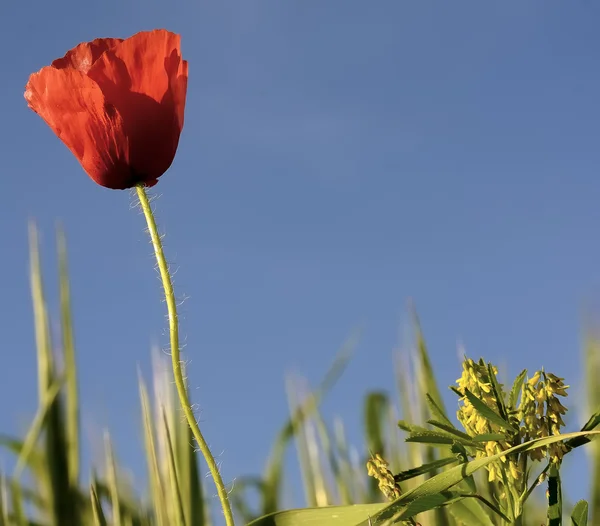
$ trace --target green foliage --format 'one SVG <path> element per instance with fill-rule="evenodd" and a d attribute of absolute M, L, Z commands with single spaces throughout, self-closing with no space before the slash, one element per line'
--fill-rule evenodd
<path fill-rule="evenodd" d="M 416 313 L 412 307 L 415 335 L 415 350 L 402 356 L 403 363 L 397 367 L 398 399 L 385 392 L 366 393 L 363 408 L 364 447 L 360 451 L 347 441 L 342 420 L 325 421 L 319 405 L 347 366 L 358 337 L 352 337 L 341 349 L 321 384 L 311 391 L 299 378 L 288 380 L 290 416 L 276 437 L 262 475 L 238 477 L 229 497 L 238 522 L 255 526 L 301 526 L 415 524 L 423 526 L 493 526 L 541 524 L 560 525 L 566 512 L 572 525 L 600 524 L 600 452 L 596 429 L 600 423 L 599 340 L 588 336 L 584 351 L 590 419 L 580 432 L 544 437 L 529 436 L 520 442 L 518 405 L 528 382 L 526 370 L 519 374 L 505 396 L 491 364 L 474 364 L 489 383 L 490 399 L 466 387 L 454 390 L 488 428 L 476 433 L 461 429 L 446 410 Z M 211 526 L 214 501 L 207 497 L 200 474 L 204 469 L 192 445 L 194 439 L 186 422 L 180 418 L 169 369 L 159 358 L 154 361 L 154 377 L 149 387 L 140 375 L 139 386 L 143 438 L 148 477 L 143 499 L 126 481 L 108 432 L 105 436 L 104 463 L 87 483 L 82 480 L 80 461 L 80 429 L 76 358 L 64 235 L 58 235 L 61 347 L 55 348 L 50 337 L 50 323 L 43 285 L 36 229 L 30 227 L 31 279 L 38 367 L 38 409 L 24 438 L 0 436 L 0 445 L 16 457 L 16 467 L 12 475 L 0 474 L 0 526 Z M 560 476 L 560 462 L 518 464 L 523 470 L 519 486 L 509 485 L 503 457 L 526 459 L 533 451 L 553 451 L 551 445 L 564 442 L 564 455 L 585 444 L 592 475 L 590 502 L 580 501 L 567 511 Z M 294 443 L 297 450 L 307 508 L 283 511 L 286 450 Z M 485 453 L 490 443 L 512 440 L 506 448 L 493 454 Z M 489 481 L 489 467 L 499 466 L 499 480 Z M 392 499 L 388 503 L 380 489 L 384 479 Z M 519 502 L 519 514 L 507 502 Z M 539 484 L 548 492 L 534 492 Z M 533 470 L 535 464 L 543 469 L 536 475 Z M 507 500 L 516 486 L 520 491 Z M 374 477 L 367 476 L 367 462 Z"/>

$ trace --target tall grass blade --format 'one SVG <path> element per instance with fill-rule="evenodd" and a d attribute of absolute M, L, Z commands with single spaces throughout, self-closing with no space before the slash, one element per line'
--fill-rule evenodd
<path fill-rule="evenodd" d="M 110 495 L 112 514 L 112 522 L 113 526 L 123 526 L 120 501 L 119 488 L 117 473 L 117 468 L 112 445 L 108 432 L 105 432 L 104 439 L 105 443 L 106 473 L 107 484 Z"/>
<path fill-rule="evenodd" d="M 166 510 L 165 492 L 162 481 L 155 442 L 154 431 L 154 426 L 147 389 L 141 375 L 139 375 L 139 386 L 142 412 L 144 432 L 144 438 L 149 480 L 149 487 L 151 499 L 155 512 L 157 526 L 168 526 L 168 516 Z"/>
<path fill-rule="evenodd" d="M 173 512 L 171 516 L 177 526 L 185 526 L 185 521 L 177 470 L 176 466 L 175 457 L 172 440 L 166 413 L 163 407 L 162 416 L 163 416 L 162 421 L 167 444 L 166 445 L 167 457 L 168 463 L 169 479 L 170 483 Z"/>
<path fill-rule="evenodd" d="M 107 526 L 107 522 L 103 512 L 102 508 L 97 492 L 95 485 L 91 483 L 90 488 L 90 497 L 92 510 L 92 514 L 94 521 L 94 526 Z"/>
<path fill-rule="evenodd" d="M 57 526 L 81 523 L 78 489 L 69 483 L 69 462 L 64 413 L 61 396 L 57 396 L 50 405 L 45 422 L 45 460 L 47 467 L 47 475 L 40 481 L 42 493 L 47 496 L 50 508 L 51 524 Z M 38 368 L 38 396 L 41 407 L 48 404 L 49 391 L 57 379 L 55 369 L 47 306 L 44 296 L 37 229 L 34 224 L 30 222 L 30 277 L 35 326 Z"/>
<path fill-rule="evenodd" d="M 59 286 L 62 347 L 64 359 L 64 371 L 66 391 L 65 395 L 66 403 L 66 439 L 68 462 L 68 475 L 69 483 L 73 489 L 78 485 L 80 474 L 79 415 L 79 399 L 77 381 L 77 373 L 73 329 L 67 257 L 66 242 L 63 230 L 58 228 L 57 239 L 57 245 L 59 264 Z"/>

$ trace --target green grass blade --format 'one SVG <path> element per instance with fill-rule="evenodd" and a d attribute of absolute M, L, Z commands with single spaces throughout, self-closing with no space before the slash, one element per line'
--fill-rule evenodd
<path fill-rule="evenodd" d="M 68 273 L 66 242 L 63 231 L 59 229 L 57 235 L 57 239 L 59 262 L 59 278 L 61 325 L 62 346 L 64 359 L 64 369 L 66 393 L 66 438 L 68 462 L 68 476 L 71 487 L 76 487 L 79 482 L 80 472 L 79 419 L 79 404 L 77 380 L 77 375 L 70 294 L 70 287 Z"/>
<path fill-rule="evenodd" d="M 413 320 L 413 324 L 416 338 L 417 353 L 419 366 L 418 369 L 418 377 L 422 395 L 429 394 L 437 407 L 446 415 L 446 412 L 443 400 L 435 378 L 433 367 L 429 355 L 421 326 L 414 304 L 409 305 Z"/>
<path fill-rule="evenodd" d="M 178 474 L 175 459 L 175 454 L 173 448 L 173 444 L 166 413 L 163 408 L 162 415 L 162 422 L 164 427 L 164 431 L 166 439 L 166 447 L 172 503 L 173 510 L 172 519 L 174 516 L 175 524 L 178 526 L 185 526 L 185 520 L 183 507 L 179 485 Z"/>
<path fill-rule="evenodd" d="M 65 524 L 80 524 L 80 501 L 77 488 L 70 485 L 68 470 L 69 462 L 64 415 L 61 396 L 56 396 L 50 405 L 45 422 L 45 460 L 47 467 L 46 475 L 38 480 L 44 495 L 47 495 L 50 508 L 51 523 L 55 526 L 61 526 Z M 48 404 L 48 391 L 57 380 L 55 370 L 47 307 L 44 296 L 40 259 L 38 236 L 35 225 L 30 222 L 30 277 L 36 338 L 38 369 L 38 392 L 40 406 Z"/>
<path fill-rule="evenodd" d="M 28 432 L 22 444 L 17 460 L 16 466 L 13 473 L 13 478 L 18 479 L 21 475 L 24 468 L 30 463 L 30 459 L 41 436 L 49 413 L 53 406 L 55 400 L 58 395 L 63 383 L 62 379 L 56 379 L 47 391 L 43 404 L 38 409 Z"/>
<path fill-rule="evenodd" d="M 116 462 L 115 459 L 112 444 L 108 432 L 104 434 L 106 462 L 106 476 L 108 488 L 110 495 L 112 514 L 112 518 L 113 526 L 123 526 L 122 519 L 119 490 Z"/>
<path fill-rule="evenodd" d="M 318 486 L 319 482 L 318 474 L 314 472 L 314 466 L 309 452 L 312 446 L 315 449 L 316 445 L 310 443 L 311 437 L 308 436 L 307 429 L 310 424 L 310 415 L 302 416 L 301 420 L 294 421 L 295 429 L 294 428 L 295 443 L 304 493 L 306 503 L 308 507 L 315 507 L 320 506 Z M 290 414 L 295 414 L 297 409 L 302 407 L 302 404 L 298 398 L 297 388 L 293 385 L 291 378 L 287 378 L 286 382 L 287 388 L 288 403 L 290 408 Z M 316 407 L 313 411 L 315 413 Z"/>
<path fill-rule="evenodd" d="M 150 491 L 152 501 L 158 526 L 168 526 L 168 516 L 166 510 L 166 505 L 164 489 L 161 477 L 155 442 L 154 431 L 154 426 L 147 389 L 143 380 L 140 374 L 139 379 L 139 386 L 143 421 L 144 433 L 144 438 L 148 471 Z"/>
<path fill-rule="evenodd" d="M 94 526 L 107 526 L 107 522 L 103 512 L 102 508 L 97 492 L 96 488 L 93 483 L 90 487 L 90 496 L 92 511 L 94 522 Z"/>
<path fill-rule="evenodd" d="M 260 518 L 247 525 L 248 526 L 350 526 L 360 521 L 367 521 L 381 510 L 384 504 L 361 504 L 363 505 L 341 506 L 333 506 L 322 508 L 311 508 L 299 509 L 276 512 Z"/>

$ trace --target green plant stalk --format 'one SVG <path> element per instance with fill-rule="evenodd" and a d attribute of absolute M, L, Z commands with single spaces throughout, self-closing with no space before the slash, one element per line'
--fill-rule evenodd
<path fill-rule="evenodd" d="M 153 214 L 144 185 L 140 184 L 136 186 L 137 195 L 146 220 L 157 262 L 164 290 L 168 314 L 172 365 L 175 382 L 179 400 L 189 426 L 208 467 L 215 484 L 227 526 L 234 526 L 233 515 L 226 488 L 214 457 L 199 427 L 192 410 L 183 374 L 180 357 L 178 319 L 177 314 L 175 297 L 171 277 L 165 257 L 161 241 Z"/>

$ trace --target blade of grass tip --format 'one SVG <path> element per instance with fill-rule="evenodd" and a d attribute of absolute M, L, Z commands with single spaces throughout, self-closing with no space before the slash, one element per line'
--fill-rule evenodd
<path fill-rule="evenodd" d="M 306 420 L 306 424 L 303 429 L 306 439 L 306 443 L 309 461 L 311 465 L 311 471 L 313 479 L 313 486 L 315 489 L 315 498 L 318 506 L 321 507 L 327 506 L 332 504 L 332 500 L 322 459 L 322 452 L 317 437 L 317 432 L 315 420 L 319 409 L 315 409 L 312 416 Z"/>
<path fill-rule="evenodd" d="M 178 474 L 175 459 L 175 454 L 173 449 L 173 445 L 166 412 L 163 407 L 162 421 L 167 442 L 167 448 L 170 484 L 172 499 L 172 510 L 171 519 L 174 519 L 177 526 L 185 526 L 185 521 L 183 507 L 179 485 Z"/>
<path fill-rule="evenodd" d="M 423 332 L 414 302 L 409 302 L 409 309 L 411 313 L 416 340 L 417 360 L 417 376 L 419 391 L 416 401 L 419 407 L 419 412 L 422 416 L 422 420 L 428 420 L 428 415 L 432 417 L 426 402 L 426 396 L 429 395 L 437 408 L 444 414 L 446 414 L 445 405 L 438 387 L 430 357 L 427 348 Z M 437 508 L 431 512 L 435 516 L 434 523 L 438 526 L 449 526 L 452 520 L 445 508 Z M 424 446 L 425 462 L 434 462 L 437 458 L 437 453 L 434 447 L 430 446 Z M 439 472 L 435 471 L 428 475 L 428 477 L 434 476 Z"/>
<path fill-rule="evenodd" d="M 90 496 L 92 512 L 93 517 L 94 521 L 94 526 L 107 526 L 107 522 L 103 512 L 102 508 L 97 492 L 95 485 L 92 483 L 90 486 Z"/>
<path fill-rule="evenodd" d="M 308 419 L 308 415 L 297 422 L 293 422 L 296 449 L 299 463 L 300 473 L 303 485 L 305 498 L 307 507 L 317 507 L 317 490 L 315 486 L 315 479 L 312 472 L 312 466 L 309 455 L 309 448 L 305 430 Z M 301 406 L 294 380 L 289 375 L 286 379 L 287 395 L 291 415 L 297 414 L 296 411 Z"/>
<path fill-rule="evenodd" d="M 38 232 L 34 223 L 30 221 L 29 228 L 30 273 L 30 283 L 34 315 L 37 356 L 38 374 L 38 396 L 40 401 L 42 401 L 52 377 L 53 363 L 51 341 L 46 303 L 44 296 L 43 283 L 41 269 Z"/>
<path fill-rule="evenodd" d="M 420 322 L 414 303 L 411 300 L 409 307 L 412 317 L 416 340 L 416 344 L 419 366 L 418 370 L 419 374 L 418 378 L 421 388 L 421 395 L 429 394 L 437 406 L 446 414 L 445 406 L 439 389 L 437 383 L 425 341 Z"/>
<path fill-rule="evenodd" d="M 306 442 L 308 457 L 311 467 L 311 471 L 313 479 L 313 486 L 315 489 L 315 498 L 318 507 L 328 506 L 332 504 L 331 492 L 328 486 L 327 479 L 327 475 L 323 464 L 321 447 L 317 438 L 317 426 L 316 422 L 319 412 L 317 407 L 313 412 L 311 416 L 306 419 L 306 424 L 301 432 L 306 438 Z"/>
<path fill-rule="evenodd" d="M 339 504 L 342 499 L 342 494 L 348 493 L 348 487 L 349 481 L 345 480 L 342 474 L 339 459 L 335 449 L 335 441 L 330 432 L 321 413 L 317 410 L 314 416 L 316 429 L 322 449 L 324 461 L 324 470 L 330 474 L 334 487 L 333 489 L 328 483 L 328 500 L 331 505 Z"/>
<path fill-rule="evenodd" d="M 120 501 L 116 462 L 115 460 L 114 453 L 109 433 L 105 432 L 104 437 L 106 461 L 106 478 L 110 496 L 112 512 L 112 518 L 113 526 L 122 526 Z"/>
<path fill-rule="evenodd" d="M 150 489 L 151 496 L 158 526 L 168 526 L 168 517 L 166 513 L 166 500 L 161 478 L 154 436 L 154 426 L 147 389 L 139 371 L 138 373 L 138 379 L 144 429 L 144 437 Z"/>
<path fill-rule="evenodd" d="M 261 514 L 266 515 L 278 511 L 280 507 L 280 499 L 282 483 L 282 477 L 285 453 L 289 442 L 294 436 L 295 431 L 302 422 L 320 403 L 325 395 L 337 381 L 345 369 L 350 360 L 358 339 L 358 333 L 354 333 L 344 344 L 336 356 L 332 365 L 319 386 L 304 402 L 304 406 L 297 409 L 280 430 L 271 450 L 264 473 L 265 489 L 262 494 L 261 508 Z"/>
<path fill-rule="evenodd" d="M 56 524 L 80 524 L 80 500 L 76 488 L 70 485 L 68 475 L 68 463 L 65 425 L 62 405 L 60 396 L 56 396 L 50 405 L 45 422 L 45 446 L 47 475 L 39 480 L 44 494 L 48 496 L 50 508 L 49 513 Z M 39 401 L 42 406 L 47 403 L 48 391 L 56 380 L 54 361 L 50 332 L 47 306 L 44 296 L 39 247 L 38 233 L 34 223 L 30 221 L 29 230 L 30 254 L 30 278 L 34 315 L 38 368 L 38 392 Z"/>
<path fill-rule="evenodd" d="M 79 405 L 77 379 L 77 375 L 70 294 L 70 286 L 68 272 L 66 241 L 63 230 L 59 228 L 57 234 L 57 239 L 59 262 L 60 303 L 62 344 L 64 360 L 64 371 L 66 386 L 66 437 L 68 461 L 68 471 L 69 481 L 72 487 L 76 487 L 79 483 L 80 457 L 79 434 Z"/>
<path fill-rule="evenodd" d="M 597 381 L 600 376 L 600 338 L 589 330 L 585 336 L 584 351 L 585 383 L 586 387 L 586 402 L 588 415 L 600 410 L 600 383 Z M 590 503 L 591 513 L 590 524 L 600 524 L 600 440 L 594 440 L 588 445 L 587 452 L 589 456 L 591 484 Z"/>
<path fill-rule="evenodd" d="M 350 505 L 355 503 L 357 494 L 355 480 L 353 474 L 350 456 L 343 421 L 340 417 L 334 417 L 333 431 L 337 462 L 337 472 L 336 477 L 339 477 L 338 487 L 342 505 Z"/>
<path fill-rule="evenodd" d="M 397 352 L 395 362 L 395 373 L 402 416 L 405 421 L 412 422 L 418 421 L 414 408 L 416 397 L 415 391 L 416 387 L 411 381 L 411 375 L 410 373 L 412 365 L 406 353 L 401 354 Z M 420 465 L 424 463 L 423 452 L 422 448 L 419 444 L 402 442 L 402 446 L 396 453 L 397 460 L 401 467 L 405 469 L 414 466 Z M 407 489 L 412 488 L 416 481 L 409 481 L 407 484 Z M 396 435 L 401 436 L 400 431 L 398 430 Z"/>

